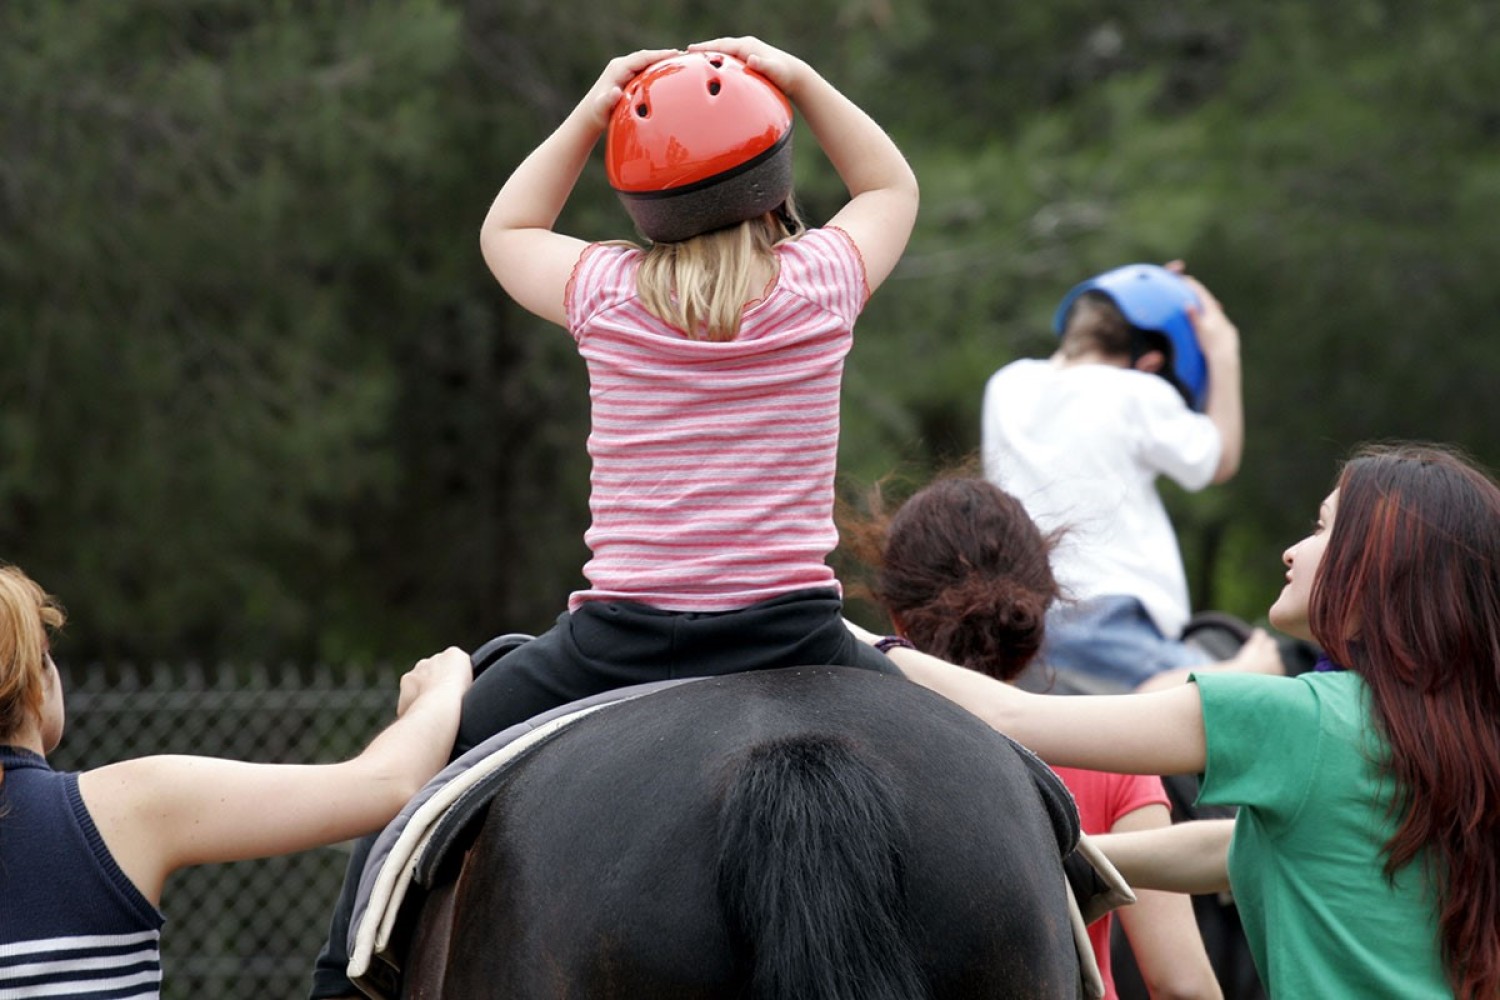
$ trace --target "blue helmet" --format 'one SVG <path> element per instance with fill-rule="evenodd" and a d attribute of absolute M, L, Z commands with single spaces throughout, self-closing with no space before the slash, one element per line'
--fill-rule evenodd
<path fill-rule="evenodd" d="M 1140 263 L 1123 266 L 1100 274 L 1077 285 L 1065 295 L 1054 316 L 1054 329 L 1059 335 L 1063 333 L 1069 311 L 1077 298 L 1086 292 L 1097 291 L 1109 297 L 1132 326 L 1164 335 L 1171 346 L 1170 373 L 1162 372 L 1184 395 L 1193 409 L 1202 411 L 1208 380 L 1206 364 L 1186 308 L 1191 305 L 1200 305 L 1194 291 L 1180 276 L 1158 265 Z"/>

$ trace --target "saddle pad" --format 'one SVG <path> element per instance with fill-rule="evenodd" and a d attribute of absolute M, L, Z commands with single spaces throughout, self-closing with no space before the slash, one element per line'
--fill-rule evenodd
<path fill-rule="evenodd" d="M 1072 929 L 1080 963 L 1081 987 L 1086 997 L 1096 1000 L 1105 995 L 1104 983 L 1086 926 L 1120 906 L 1135 904 L 1136 897 L 1131 887 L 1106 856 L 1086 834 L 1080 834 L 1075 852 L 1093 868 L 1105 890 L 1081 902 L 1070 883 L 1065 880 Z"/>
<path fill-rule="evenodd" d="M 495 786 L 493 779 L 507 764 L 577 720 L 599 709 L 699 678 L 679 678 L 612 690 L 565 705 L 498 733 L 456 759 L 422 788 L 377 839 L 363 870 L 350 927 L 348 977 L 376 998 L 384 995 L 378 981 L 386 977 L 371 974 L 375 957 L 385 956 L 402 903 L 450 808 L 483 785 Z M 485 800 L 476 797 L 467 803 L 472 808 Z M 446 847 L 447 840 L 440 838 L 439 847 Z M 435 863 L 424 866 L 429 873 Z"/>
<path fill-rule="evenodd" d="M 368 857 L 361 878 L 350 928 L 348 978 L 374 1000 L 393 1000 L 400 988 L 397 957 L 390 954 L 391 936 L 412 882 L 427 885 L 455 836 L 491 797 L 506 766 L 576 721 L 597 710 L 687 682 L 707 679 L 689 676 L 607 691 L 560 707 L 500 732 L 456 759 L 425 785 L 379 836 Z M 1086 997 L 1102 997 L 1103 984 L 1084 925 L 1115 908 L 1136 901 L 1130 887 L 1088 837 L 1078 832 L 1074 813 L 1075 850 L 1093 867 L 1107 891 L 1086 902 L 1083 909 L 1065 878 L 1065 888 L 1080 965 L 1081 987 Z M 1038 761 L 1028 750 L 1011 741 L 1017 751 Z"/>

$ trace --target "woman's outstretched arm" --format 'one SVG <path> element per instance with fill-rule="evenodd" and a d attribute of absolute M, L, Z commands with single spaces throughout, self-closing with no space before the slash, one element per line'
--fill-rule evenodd
<path fill-rule="evenodd" d="M 1031 749 L 1050 764 L 1124 773 L 1165 775 L 1203 772 L 1207 749 L 1198 685 L 1190 683 L 1160 692 L 1106 696 L 1053 696 L 1027 692 L 913 649 L 893 648 L 887 654 L 908 678 L 949 698 L 1002 732 Z"/>
<path fill-rule="evenodd" d="M 1233 819 L 1188 821 L 1157 829 L 1114 832 L 1090 837 L 1132 887 L 1190 894 L 1207 894 L 1229 890 L 1227 856 L 1234 825 Z"/>
<path fill-rule="evenodd" d="M 1116 911 L 1150 996 L 1202 1000 L 1221 1000 L 1222 992 L 1202 939 L 1190 898 L 1177 892 L 1159 891 L 1144 886 L 1139 869 L 1122 868 L 1107 845 L 1129 843 L 1130 838 L 1149 838 L 1171 833 L 1170 813 L 1165 805 L 1154 803 L 1121 816 L 1107 834 L 1091 835 L 1091 841 L 1100 848 L 1136 891 L 1136 902 Z M 1121 858 L 1130 864 L 1138 860 L 1127 851 Z"/>
<path fill-rule="evenodd" d="M 109 850 L 125 873 L 149 900 L 158 903 L 167 875 L 186 866 L 272 856 L 312 848 L 376 831 L 393 818 L 416 791 L 446 764 L 456 734 L 462 698 L 473 677 L 469 654 L 453 648 L 417 663 L 402 679 L 397 718 L 355 758 L 339 763 L 315 765 L 257 763 L 187 755 L 148 756 L 104 766 L 80 775 L 79 791 Z"/>

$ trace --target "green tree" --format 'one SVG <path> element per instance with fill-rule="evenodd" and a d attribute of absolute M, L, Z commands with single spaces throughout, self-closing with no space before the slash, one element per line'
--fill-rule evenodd
<path fill-rule="evenodd" d="M 102 656 L 261 655 L 314 648 L 287 638 L 314 634 L 358 537 L 351 511 L 387 503 L 400 472 L 381 442 L 398 388 L 388 361 L 390 332 L 403 326 L 402 271 L 412 265 L 402 211 L 426 171 L 458 21 L 439 4 L 415 0 L 344 9 L 251 3 L 17 4 L 5 8 L 6 56 L 0 65 L 5 161 L 0 319 L 6 341 L 4 449 L 0 548 L 70 599 Z"/>
<path fill-rule="evenodd" d="M 1278 557 L 1330 483 L 1336 459 L 1361 439 L 1405 436 L 1449 440 L 1500 463 L 1500 339 L 1493 335 L 1500 242 L 1490 218 L 1500 197 L 1500 67 L 1476 41 L 1493 35 L 1499 13 L 1483 0 L 1328 0 L 1019 3 L 942 0 L 766 1 L 733 17 L 703 2 L 364 0 L 334 5 L 236 0 L 12 1 L 0 15 L 0 557 L 22 563 L 73 606 L 77 656 L 404 659 L 450 641 L 471 645 L 500 630 L 545 628 L 581 579 L 588 474 L 585 373 L 567 335 L 521 312 L 491 281 L 477 253 L 477 226 L 503 177 L 568 111 L 612 54 L 736 31 L 760 34 L 807 57 L 888 127 L 923 180 L 923 213 L 905 261 L 862 316 L 847 371 L 841 468 L 855 488 L 898 468 L 920 476 L 976 449 L 982 384 L 1006 360 L 1051 350 L 1050 315 L 1060 295 L 1080 277 L 1126 261 L 1185 257 L 1243 329 L 1248 426 L 1245 470 L 1228 486 L 1194 496 L 1170 494 L 1199 602 L 1257 617 L 1280 583 Z M 628 220 L 595 168 L 587 172 L 561 223 L 594 240 L 629 235 Z M 836 176 L 810 147 L 797 154 L 798 194 L 813 222 L 824 221 L 843 198 Z"/>

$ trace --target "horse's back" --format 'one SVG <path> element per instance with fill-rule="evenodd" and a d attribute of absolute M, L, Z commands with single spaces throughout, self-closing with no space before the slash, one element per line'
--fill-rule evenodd
<path fill-rule="evenodd" d="M 878 979 L 892 998 L 1076 996 L 1077 968 L 1063 887 L 1057 821 L 1044 805 L 1028 767 L 1004 738 L 949 702 L 897 677 L 821 666 L 698 680 L 607 708 L 576 722 L 516 763 L 489 811 L 459 887 L 444 996 L 725 998 L 881 996 Z"/>

